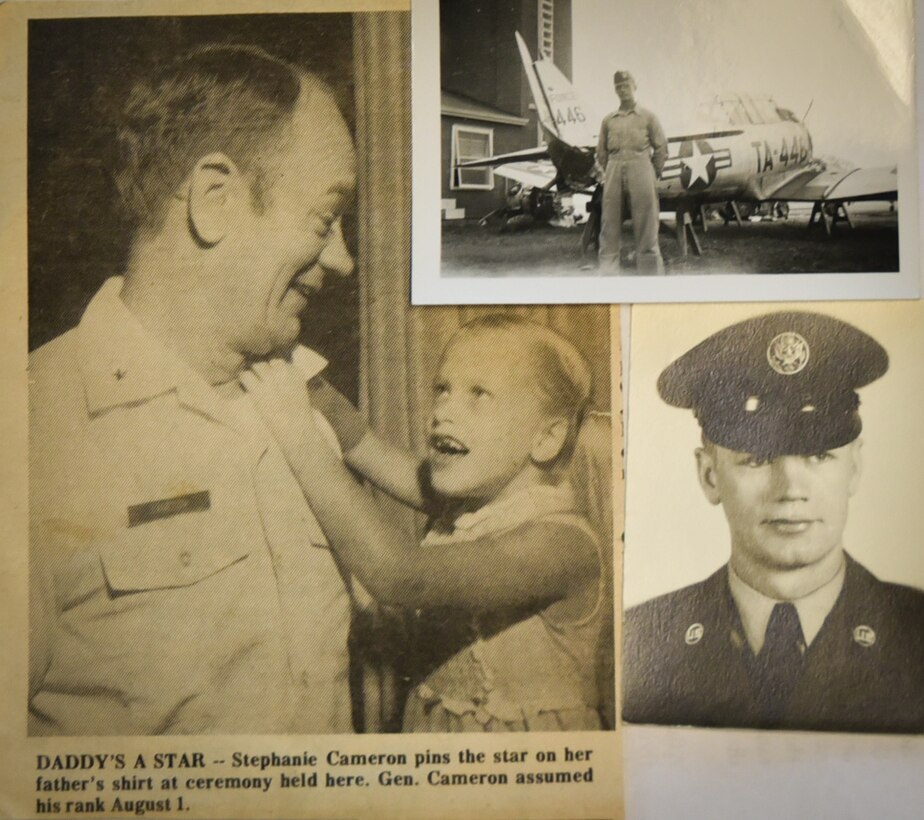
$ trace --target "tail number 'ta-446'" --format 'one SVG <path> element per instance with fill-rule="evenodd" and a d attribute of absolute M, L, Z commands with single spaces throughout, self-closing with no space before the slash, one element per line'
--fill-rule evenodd
<path fill-rule="evenodd" d="M 554 122 L 559 126 L 568 124 L 581 123 L 586 121 L 585 115 L 579 106 L 569 106 L 565 109 L 559 108 L 555 108 Z"/>
<path fill-rule="evenodd" d="M 775 164 L 783 167 L 806 162 L 810 156 L 810 141 L 801 135 L 793 136 L 791 141 L 785 137 L 781 140 L 781 146 L 779 152 L 772 150 L 768 141 L 754 141 L 750 144 L 755 150 L 758 173 L 774 170 Z"/>

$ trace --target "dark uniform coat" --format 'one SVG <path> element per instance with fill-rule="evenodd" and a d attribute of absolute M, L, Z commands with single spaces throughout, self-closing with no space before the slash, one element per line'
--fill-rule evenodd
<path fill-rule="evenodd" d="M 623 719 L 630 722 L 711 726 L 878 732 L 924 732 L 924 591 L 881 581 L 848 556 L 843 588 L 835 604 L 804 656 L 804 671 L 787 702 L 775 713 L 763 702 L 756 682 L 755 660 L 729 588 L 727 565 L 704 581 L 634 607 L 625 614 Z"/>

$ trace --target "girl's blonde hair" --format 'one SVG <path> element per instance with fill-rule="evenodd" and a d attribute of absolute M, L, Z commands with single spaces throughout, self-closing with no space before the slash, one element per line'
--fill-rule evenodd
<path fill-rule="evenodd" d="M 491 314 L 468 321 L 454 334 L 453 341 L 460 336 L 482 332 L 497 332 L 508 333 L 518 341 L 526 344 L 532 361 L 535 387 L 549 414 L 564 418 L 568 424 L 568 432 L 564 446 L 552 466 L 558 468 L 568 464 L 574 449 L 581 424 L 590 402 L 592 383 L 590 366 L 585 358 L 570 341 L 548 327 L 518 316 L 509 314 Z"/>

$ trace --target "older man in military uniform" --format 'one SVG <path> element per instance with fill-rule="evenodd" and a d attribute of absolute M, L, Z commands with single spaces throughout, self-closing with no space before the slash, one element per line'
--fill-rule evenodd
<path fill-rule="evenodd" d="M 655 186 L 667 157 L 667 143 L 661 126 L 656 116 L 636 103 L 635 97 L 636 83 L 628 71 L 617 71 L 614 76 L 615 90 L 620 99 L 620 107 L 602 120 L 596 157 L 604 172 L 602 215 L 602 226 L 600 238 L 600 268 L 603 273 L 618 273 L 620 269 L 621 236 L 624 217 L 624 204 L 629 201 L 636 244 L 636 270 L 644 274 L 663 274 L 664 268 L 658 242 L 659 218 L 659 202 Z"/>
<path fill-rule="evenodd" d="M 135 229 L 123 276 L 110 278 L 90 303 L 77 327 L 43 346 L 30 356 L 30 657 L 29 732 L 33 735 L 91 735 L 339 733 L 352 731 L 347 642 L 351 610 L 346 582 L 285 460 L 237 379 L 251 361 L 291 352 L 300 335 L 300 315 L 327 275 L 347 276 L 354 267 L 339 225 L 355 187 L 355 159 L 350 131 L 322 81 L 253 47 L 214 46 L 195 50 L 135 85 L 119 130 L 122 161 L 118 175 L 125 211 Z M 305 352 L 310 370 L 320 371 L 324 361 Z"/>
<path fill-rule="evenodd" d="M 888 368 L 887 354 L 878 342 L 851 325 L 819 313 L 781 312 L 750 319 L 714 334 L 664 369 L 657 384 L 661 397 L 670 405 L 693 410 L 702 428 L 703 446 L 696 452 L 699 480 L 709 502 L 724 508 L 731 536 L 731 561 L 704 581 L 629 609 L 625 619 L 623 716 L 626 721 L 714 726 L 891 732 L 924 732 L 924 592 L 879 580 L 846 553 L 842 541 L 849 501 L 860 479 L 860 421 L 857 390 L 882 376 Z"/>

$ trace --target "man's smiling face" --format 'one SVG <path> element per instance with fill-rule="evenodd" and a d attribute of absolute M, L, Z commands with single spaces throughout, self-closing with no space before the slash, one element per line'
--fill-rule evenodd
<path fill-rule="evenodd" d="M 300 336 L 300 317 L 313 293 L 320 288 L 326 274 L 346 276 L 353 272 L 353 260 L 342 237 L 341 216 L 351 202 L 355 186 L 355 155 L 349 130 L 329 94 L 315 84 L 304 89 L 290 123 L 283 129 L 278 156 L 267 158 L 265 208 L 254 208 L 252 202 L 240 210 L 227 270 L 216 301 L 231 349 L 248 357 L 261 357 L 290 349 Z"/>

